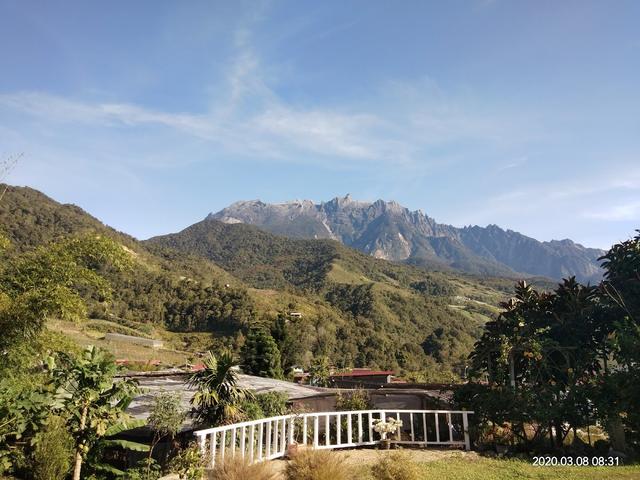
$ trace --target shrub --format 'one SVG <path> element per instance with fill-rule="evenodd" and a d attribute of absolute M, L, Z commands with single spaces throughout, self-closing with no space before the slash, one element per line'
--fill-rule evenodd
<path fill-rule="evenodd" d="M 287 413 L 287 405 L 288 397 L 286 393 L 273 391 L 259 394 L 255 397 L 256 401 L 259 405 L 264 414 L 265 417 L 269 417 L 283 415 Z"/>
<path fill-rule="evenodd" d="M 288 480 L 351 480 L 353 477 L 346 465 L 344 458 L 332 452 L 325 450 L 307 450 L 297 454 L 288 464 L 285 471 L 285 478 Z"/>
<path fill-rule="evenodd" d="M 252 420 L 276 416 L 287 414 L 289 410 L 287 406 L 288 396 L 281 392 L 268 392 L 255 395 L 255 397 L 244 401 L 241 406 L 244 419 L 248 420 Z"/>
<path fill-rule="evenodd" d="M 250 464 L 247 460 L 238 456 L 234 458 L 227 458 L 212 470 L 208 472 L 208 480 L 276 480 L 279 476 L 271 470 L 271 465 L 267 462 L 262 462 Z"/>
<path fill-rule="evenodd" d="M 173 459 L 170 466 L 170 473 L 177 473 L 181 480 L 201 480 L 205 469 L 205 461 L 198 445 L 193 441 L 187 448 L 180 450 L 176 456 Z"/>
<path fill-rule="evenodd" d="M 396 451 L 387 455 L 382 455 L 379 459 L 371 468 L 371 473 L 374 480 L 420 480 L 420 474 L 418 466 L 411 458 L 410 454 L 400 451 Z"/>
<path fill-rule="evenodd" d="M 65 478 L 71 468 L 74 451 L 74 442 L 66 427 L 66 423 L 63 418 L 56 416 L 51 416 L 47 421 L 45 428 L 35 436 L 35 447 L 33 453 L 33 475 L 36 480 L 59 480 Z"/>
<path fill-rule="evenodd" d="M 265 418 L 264 412 L 256 400 L 250 399 L 251 400 L 246 400 L 241 404 L 240 408 L 242 412 L 242 418 L 244 421 L 262 419 L 260 418 Z"/>
<path fill-rule="evenodd" d="M 124 476 L 124 480 L 158 480 L 162 475 L 162 468 L 155 460 L 152 459 L 148 460 L 141 460 L 136 467 L 128 468 Z"/>
<path fill-rule="evenodd" d="M 369 393 L 365 390 L 361 388 L 357 388 L 352 391 L 347 393 L 338 392 L 336 399 L 336 410 L 345 411 L 365 410 L 369 410 L 373 408 L 373 405 Z"/>

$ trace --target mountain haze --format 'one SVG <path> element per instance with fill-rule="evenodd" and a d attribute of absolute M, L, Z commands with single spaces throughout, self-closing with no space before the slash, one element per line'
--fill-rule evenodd
<path fill-rule="evenodd" d="M 599 249 L 587 248 L 570 240 L 542 242 L 511 230 L 505 230 L 495 225 L 484 227 L 475 226 L 460 228 L 438 223 L 421 211 L 411 211 L 394 201 L 363 202 L 354 200 L 349 195 L 318 204 L 308 200 L 289 202 L 281 204 L 268 204 L 258 200 L 237 202 L 219 212 L 210 214 L 207 218 L 231 224 L 238 223 L 251 224 L 272 233 L 298 238 L 332 239 L 375 257 L 435 269 L 454 269 L 474 274 L 511 277 L 544 276 L 555 280 L 574 275 L 581 281 L 594 283 L 600 280 L 602 272 L 597 259 L 605 252 Z"/>

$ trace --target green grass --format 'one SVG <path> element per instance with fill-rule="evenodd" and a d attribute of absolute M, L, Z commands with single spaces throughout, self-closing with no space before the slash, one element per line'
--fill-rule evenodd
<path fill-rule="evenodd" d="M 502 480 L 519 479 L 554 480 L 558 479 L 567 480 L 634 479 L 640 479 L 640 466 L 596 467 L 542 467 L 534 466 L 530 461 L 481 458 L 466 459 L 462 458 L 454 458 L 421 464 L 421 468 L 424 473 L 423 479 L 454 480 Z"/>
<path fill-rule="evenodd" d="M 84 324 L 85 330 L 92 330 L 104 333 L 116 333 L 147 338 L 153 337 L 149 333 L 110 321 L 97 319 L 92 319 Z"/>
<path fill-rule="evenodd" d="M 88 323 L 84 322 L 75 323 L 74 322 L 51 319 L 47 323 L 47 327 L 50 331 L 61 333 L 69 340 L 82 347 L 90 345 L 95 345 L 109 351 L 118 359 L 126 359 L 138 362 L 144 362 L 156 360 L 161 360 L 164 365 L 182 366 L 188 361 L 189 357 L 186 353 L 175 351 L 171 349 L 161 349 L 155 350 L 151 348 L 143 346 L 115 340 L 108 341 L 104 339 L 105 334 L 90 327 Z M 57 346 L 52 345 L 53 349 Z"/>

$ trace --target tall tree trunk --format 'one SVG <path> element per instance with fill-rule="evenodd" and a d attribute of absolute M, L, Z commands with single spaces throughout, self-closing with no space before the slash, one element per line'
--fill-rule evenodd
<path fill-rule="evenodd" d="M 82 457 L 84 444 L 81 443 L 76 446 L 75 460 L 74 465 L 73 480 L 80 480 L 81 470 L 83 458 Z M 87 417 L 88 413 L 88 406 L 84 406 L 82 410 L 81 418 L 80 423 L 80 436 L 82 437 L 86 424 Z"/>

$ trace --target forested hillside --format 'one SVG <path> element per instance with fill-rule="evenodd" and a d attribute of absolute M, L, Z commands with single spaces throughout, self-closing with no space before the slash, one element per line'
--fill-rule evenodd
<path fill-rule="evenodd" d="M 299 304 L 291 305 L 298 309 L 305 310 L 298 341 L 305 351 L 325 355 L 347 365 L 375 365 L 412 371 L 426 371 L 437 362 L 462 369 L 467 350 L 481 327 L 494 313 L 498 301 L 506 295 L 496 289 L 509 291 L 511 280 L 494 280 L 493 285 L 482 285 L 478 278 L 441 272 L 428 272 L 418 268 L 373 258 L 332 240 L 300 240 L 273 235 L 248 225 L 223 223 L 209 218 L 175 234 L 156 237 L 143 243 L 151 249 L 166 248 L 199 255 L 212 260 L 256 289 L 283 289 L 297 296 Z M 303 305 L 311 300 L 317 305 Z"/>
<path fill-rule="evenodd" d="M 0 205 L 0 228 L 10 242 L 8 261 L 20 254 L 71 237 L 94 234 L 108 237 L 122 245 L 133 259 L 131 268 L 118 272 L 105 272 L 113 287 L 112 298 L 106 303 L 89 298 L 89 317 L 118 321 L 124 324 L 129 321 L 161 325 L 167 324 L 182 330 L 201 329 L 214 329 L 248 322 L 252 313 L 251 304 L 245 290 L 236 279 L 212 263 L 189 255 L 166 252 L 150 253 L 137 239 L 109 228 L 75 205 L 62 205 L 39 192 L 29 188 L 9 187 Z"/>
<path fill-rule="evenodd" d="M 433 272 L 370 257 L 330 240 L 294 240 L 276 236 L 246 225 L 230 225 L 212 220 L 201 222 L 180 233 L 142 242 L 108 227 L 76 206 L 62 205 L 33 189 L 10 187 L 0 206 L 1 229 L 11 242 L 6 261 L 35 248 L 71 237 L 96 234 L 109 237 L 123 246 L 133 260 L 131 267 L 122 271 L 104 272 L 113 289 L 110 299 L 100 299 L 86 292 L 89 314 L 103 331 L 133 329 L 143 335 L 152 335 L 164 330 L 176 332 L 208 332 L 210 345 L 226 344 L 239 349 L 250 326 L 255 324 L 272 325 L 275 319 L 299 310 L 303 317 L 289 322 L 291 340 L 288 354 L 290 363 L 307 365 L 317 356 L 327 356 L 336 366 L 364 366 L 392 368 L 413 374 L 417 378 L 448 377 L 463 370 L 466 357 L 485 322 L 492 318 L 511 286 L 511 280 L 485 279 L 449 273 Z"/>

